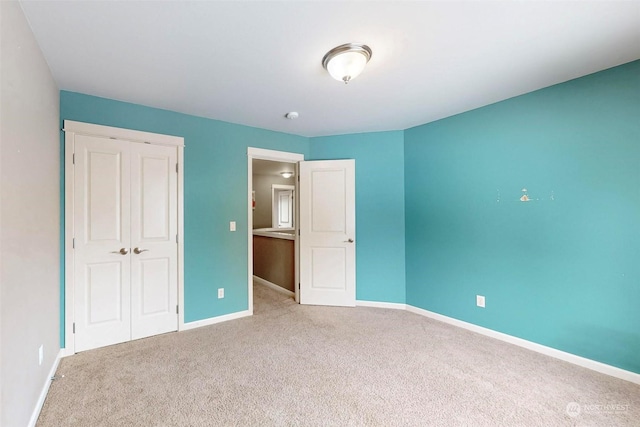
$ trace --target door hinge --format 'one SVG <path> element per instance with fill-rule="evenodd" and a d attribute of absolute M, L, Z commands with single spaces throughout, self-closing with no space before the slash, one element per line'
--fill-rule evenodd
<path fill-rule="evenodd" d="M 300 237 L 301 233 L 301 231 L 299 228 L 298 230 L 298 234 Z"/>
<path fill-rule="evenodd" d="M 75 153 L 73 153 L 72 156 L 72 163 L 75 164 Z"/>
<path fill-rule="evenodd" d="M 298 283 L 298 288 L 300 291 L 300 283 Z"/>
<path fill-rule="evenodd" d="M 176 305 L 176 314 L 179 314 L 179 307 L 180 306 Z"/>
<path fill-rule="evenodd" d="M 73 238 L 72 241 L 72 248 L 75 249 L 75 238 Z"/>
<path fill-rule="evenodd" d="M 73 326 L 73 332 L 75 335 L 75 321 L 72 326 Z"/>
<path fill-rule="evenodd" d="M 177 233 L 175 237 L 176 243 L 180 243 L 178 241 L 178 236 Z"/>
<path fill-rule="evenodd" d="M 179 167 L 177 162 L 176 165 L 176 173 L 178 173 Z"/>

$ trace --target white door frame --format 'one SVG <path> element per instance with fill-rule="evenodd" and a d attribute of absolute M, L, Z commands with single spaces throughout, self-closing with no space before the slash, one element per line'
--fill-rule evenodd
<path fill-rule="evenodd" d="M 248 310 L 251 316 L 253 313 L 253 229 L 252 184 L 253 176 L 252 163 L 253 159 L 267 160 L 281 162 L 295 163 L 296 173 L 298 177 L 298 161 L 304 161 L 304 154 L 248 147 L 247 151 L 248 165 L 248 188 L 247 192 L 248 230 Z M 295 263 L 295 279 L 294 283 L 295 293 L 295 300 L 299 303 L 299 289 L 298 285 L 299 281 L 299 221 L 295 221 L 295 238 L 294 243 Z M 296 196 L 295 205 L 295 218 L 299 218 L 298 187 L 298 183 L 296 178 L 295 187 L 295 192 Z"/>
<path fill-rule="evenodd" d="M 178 242 L 178 303 L 179 307 L 177 331 L 184 330 L 184 224 L 183 213 L 184 199 L 183 195 L 184 171 L 184 137 L 179 137 L 132 130 L 73 121 L 65 120 L 63 130 L 65 134 L 65 245 L 64 253 L 65 259 L 65 314 L 65 345 L 62 351 L 63 356 L 75 355 L 74 316 L 74 293 L 75 289 L 74 276 L 74 253 L 73 249 L 74 229 L 74 217 L 73 213 L 74 199 L 74 142 L 76 134 L 118 139 L 136 143 L 144 143 L 177 147 L 177 164 L 178 171 L 177 184 L 178 194 L 177 198 L 178 220 L 177 236 Z"/>

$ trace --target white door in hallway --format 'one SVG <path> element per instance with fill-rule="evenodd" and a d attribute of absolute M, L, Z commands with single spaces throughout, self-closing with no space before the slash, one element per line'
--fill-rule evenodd
<path fill-rule="evenodd" d="M 177 329 L 177 245 L 175 239 L 177 224 L 177 205 L 176 148 L 138 143 L 108 138 L 76 135 L 74 149 L 74 277 L 75 289 L 74 302 L 75 348 L 76 352 L 113 344 Z"/>
<path fill-rule="evenodd" d="M 274 204 L 274 209 L 276 210 L 277 220 L 276 222 L 277 228 L 292 228 L 294 225 L 293 216 L 294 218 L 294 211 L 293 204 L 294 206 L 293 190 L 277 190 Z"/>
<path fill-rule="evenodd" d="M 300 304 L 344 306 L 355 306 L 355 169 L 355 160 L 344 160 L 316 161 L 300 162 Z"/>

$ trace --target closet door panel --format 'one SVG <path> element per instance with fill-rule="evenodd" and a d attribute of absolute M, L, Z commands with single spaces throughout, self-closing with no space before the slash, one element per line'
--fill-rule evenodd
<path fill-rule="evenodd" d="M 130 337 L 131 312 L 130 307 L 130 158 L 128 142 L 78 135 L 75 140 L 74 201 L 74 274 L 75 290 L 74 299 L 75 351 L 81 351 L 127 341 Z"/>
<path fill-rule="evenodd" d="M 177 306 L 177 176 L 176 168 L 177 152 L 175 147 L 144 144 L 132 144 L 131 177 L 131 231 L 133 251 L 131 261 L 132 285 L 131 291 L 132 329 L 132 339 L 136 339 L 177 330 L 178 321 Z"/>

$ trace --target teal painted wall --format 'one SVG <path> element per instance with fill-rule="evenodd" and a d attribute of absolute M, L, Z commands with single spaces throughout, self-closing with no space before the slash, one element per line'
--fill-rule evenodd
<path fill-rule="evenodd" d="M 61 91 L 61 122 L 66 119 L 185 136 L 185 320 L 189 322 L 247 309 L 246 232 L 246 148 L 250 146 L 302 153 L 310 159 L 356 158 L 357 260 L 357 299 L 406 303 L 578 355 L 640 373 L 640 263 L 640 119 L 640 61 L 634 62 L 429 124 L 402 131 L 345 135 L 310 139 L 68 92 Z M 487 309 L 475 308 L 475 294 L 487 296 Z M 215 290 L 225 286 L 226 299 L 217 301 Z M 227 231 L 230 219 L 239 222 L 236 234 Z M 518 201 L 527 187 L 530 202 Z"/>
<path fill-rule="evenodd" d="M 61 127 L 64 120 L 71 120 L 171 135 L 183 136 L 185 140 L 184 201 L 185 265 L 185 323 L 240 311 L 248 309 L 247 231 L 247 146 L 300 153 L 309 156 L 309 138 L 254 128 L 70 92 L 61 91 L 60 98 Z M 218 287 L 225 287 L 225 299 L 217 299 Z M 237 232 L 229 232 L 229 223 L 237 220 Z M 60 343 L 64 346 L 64 326 Z M 61 294 L 64 295 L 64 279 L 62 285 Z M 64 144 L 64 134 L 60 139 Z"/>
<path fill-rule="evenodd" d="M 407 303 L 412 305 L 618 367 L 640 373 L 640 60 L 615 68 L 405 131 L 405 180 Z M 475 294 L 486 295 L 487 308 L 475 308 Z M 526 187 L 531 202 L 518 201 Z"/>
<path fill-rule="evenodd" d="M 402 130 L 389 132 L 368 133 L 311 138 L 311 160 L 348 159 L 355 159 L 356 167 L 356 295 L 357 299 L 362 300 L 405 303 L 405 241 L 404 210 L 404 138 Z"/>

